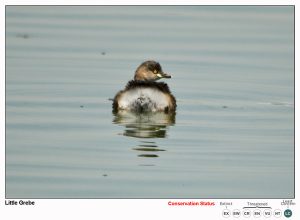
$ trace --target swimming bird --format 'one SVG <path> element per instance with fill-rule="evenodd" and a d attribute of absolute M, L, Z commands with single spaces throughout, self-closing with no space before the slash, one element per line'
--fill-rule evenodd
<path fill-rule="evenodd" d="M 171 78 L 171 76 L 163 71 L 160 64 L 157 62 L 152 60 L 148 60 L 139 65 L 135 72 L 134 79 L 129 81 L 126 86 L 124 90 L 119 91 L 115 96 L 113 100 L 113 112 L 116 113 L 123 110 L 135 112 L 139 113 L 146 112 L 157 112 L 174 113 L 176 109 L 176 99 L 172 94 L 167 84 L 163 82 L 157 82 L 157 80 L 164 78 Z"/>

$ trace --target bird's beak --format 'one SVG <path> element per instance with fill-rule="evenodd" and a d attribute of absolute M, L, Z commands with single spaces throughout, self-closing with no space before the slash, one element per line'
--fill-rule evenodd
<path fill-rule="evenodd" d="M 166 73 L 162 72 L 156 75 L 160 78 L 171 78 L 171 75 L 170 75 Z"/>

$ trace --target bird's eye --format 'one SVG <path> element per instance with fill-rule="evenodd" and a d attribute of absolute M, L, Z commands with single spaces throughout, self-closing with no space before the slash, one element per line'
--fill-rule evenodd
<path fill-rule="evenodd" d="M 157 70 L 156 69 L 153 71 L 155 75 L 156 73 L 157 75 Z"/>

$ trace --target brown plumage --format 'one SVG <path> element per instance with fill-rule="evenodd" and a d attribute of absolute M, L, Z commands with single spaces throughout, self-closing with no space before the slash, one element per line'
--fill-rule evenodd
<path fill-rule="evenodd" d="M 113 112 L 116 113 L 120 110 L 128 110 L 138 112 L 161 111 L 166 113 L 170 113 L 175 112 L 176 108 L 176 99 L 172 94 L 167 84 L 163 82 L 154 81 L 163 78 L 171 78 L 171 76 L 163 72 L 160 64 L 154 61 L 145 61 L 136 69 L 134 80 L 129 81 L 125 87 L 125 89 L 120 91 L 115 95 L 112 106 L 113 108 Z"/>

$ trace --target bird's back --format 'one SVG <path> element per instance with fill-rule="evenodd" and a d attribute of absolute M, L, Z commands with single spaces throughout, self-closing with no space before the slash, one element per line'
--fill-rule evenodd
<path fill-rule="evenodd" d="M 138 112 L 152 112 L 163 111 L 167 113 L 170 112 L 174 112 L 176 108 L 176 102 L 175 98 L 171 93 L 167 84 L 162 82 L 131 80 L 133 81 L 129 81 L 124 90 L 121 91 L 115 96 L 113 104 L 113 108 L 115 112 L 119 110 L 128 110 Z"/>

